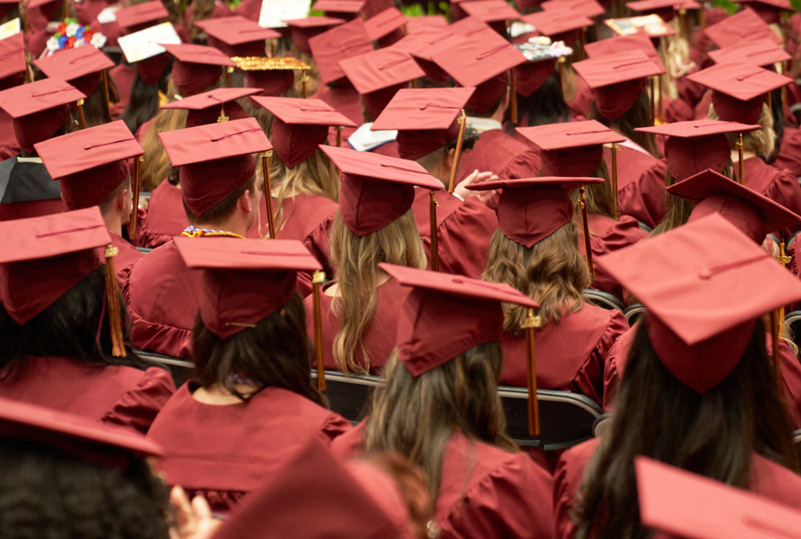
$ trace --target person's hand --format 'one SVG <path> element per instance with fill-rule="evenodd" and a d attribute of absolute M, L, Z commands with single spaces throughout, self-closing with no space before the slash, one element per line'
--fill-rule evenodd
<path fill-rule="evenodd" d="M 190 501 L 186 493 L 180 486 L 175 486 L 170 493 L 170 502 L 174 509 L 175 519 L 169 533 L 171 539 L 207 539 L 211 538 L 219 526 L 221 522 L 213 518 L 209 504 L 203 496 L 197 496 Z"/>
<path fill-rule="evenodd" d="M 484 172 L 480 172 L 476 169 L 454 188 L 454 195 L 464 200 L 473 196 L 479 196 L 482 201 L 486 198 L 489 198 L 493 195 L 494 191 L 475 191 L 466 188 L 469 185 L 477 184 L 485 182 L 498 180 L 498 176 L 493 173 L 488 171 Z"/>

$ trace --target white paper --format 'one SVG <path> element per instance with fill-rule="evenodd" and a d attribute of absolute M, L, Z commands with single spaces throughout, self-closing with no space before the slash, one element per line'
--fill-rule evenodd
<path fill-rule="evenodd" d="M 121 8 L 118 6 L 110 6 L 105 8 L 99 13 L 97 17 L 97 21 L 102 24 L 108 24 L 112 22 L 116 21 L 116 11 Z"/>
<path fill-rule="evenodd" d="M 136 32 L 118 38 L 118 43 L 124 54 L 128 63 L 134 63 L 157 55 L 165 52 L 165 49 L 159 44 L 181 44 L 181 40 L 171 23 L 167 22 Z"/>
<path fill-rule="evenodd" d="M 275 28 L 288 26 L 283 21 L 306 18 L 309 13 L 311 5 L 311 0 L 262 0 L 260 15 L 258 24 L 262 27 L 269 28 Z"/>
<path fill-rule="evenodd" d="M 363 124 L 348 138 L 348 142 L 353 149 L 360 151 L 368 151 L 395 140 L 398 134 L 398 130 L 371 130 L 373 122 L 368 122 Z"/>
<path fill-rule="evenodd" d="M 0 40 L 2 40 L 17 34 L 21 31 L 20 18 L 16 18 L 0 25 Z"/>

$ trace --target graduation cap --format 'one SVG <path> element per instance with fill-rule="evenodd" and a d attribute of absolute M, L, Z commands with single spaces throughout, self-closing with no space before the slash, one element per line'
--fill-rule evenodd
<path fill-rule="evenodd" d="M 525 22 L 534 26 L 540 34 L 551 37 L 555 41 L 564 41 L 567 43 L 572 43 L 577 39 L 579 31 L 583 28 L 595 25 L 592 20 L 571 8 L 565 7 L 561 7 L 533 13 L 523 16 L 521 19 Z"/>
<path fill-rule="evenodd" d="M 774 539 L 778 537 L 797 537 L 801 524 L 801 512 L 787 505 L 749 491 L 671 466 L 643 456 L 637 456 L 634 460 L 640 517 L 644 526 L 676 536 L 692 539 L 717 539 L 727 537 L 737 537 L 743 539 Z"/>
<path fill-rule="evenodd" d="M 682 9 L 700 9 L 701 5 L 694 0 L 636 0 L 638 1 L 627 2 L 626 7 L 634 11 L 646 14 L 655 14 L 665 21 L 668 22 L 674 18 L 677 10 Z"/>
<path fill-rule="evenodd" d="M 293 44 L 300 52 L 311 55 L 312 53 L 309 43 L 309 39 L 345 22 L 345 19 L 323 16 L 316 16 L 300 19 L 286 20 L 286 24 L 290 31 L 290 36 Z"/>
<path fill-rule="evenodd" d="M 776 63 L 781 63 L 791 59 L 791 56 L 771 40 L 767 39 L 757 39 L 743 42 L 720 49 L 709 51 L 709 55 L 717 64 L 726 63 L 743 63 L 767 68 Z"/>
<path fill-rule="evenodd" d="M 651 344 L 658 357 L 676 379 L 699 394 L 704 394 L 722 382 L 738 364 L 750 340 L 755 322 L 762 315 L 801 298 L 801 282 L 725 218 L 712 214 L 637 244 L 597 258 L 596 262 L 646 307 L 646 326 Z"/>
<path fill-rule="evenodd" d="M 173 167 L 180 167 L 180 180 L 184 202 L 194 216 L 201 216 L 221 202 L 229 195 L 243 185 L 255 174 L 256 162 L 252 154 L 269 151 L 272 146 L 255 118 L 248 118 L 161 133 L 158 134 Z"/>
<path fill-rule="evenodd" d="M 160 0 L 152 0 L 154 1 L 145 2 L 122 8 L 115 12 L 115 17 L 118 24 L 126 33 L 131 33 L 143 29 L 169 17 L 169 13 Z"/>
<path fill-rule="evenodd" d="M 22 149 L 32 153 L 35 143 L 48 139 L 65 123 L 70 116 L 70 105 L 86 98 L 85 94 L 66 82 L 53 78 L 47 78 L 41 80 L 7 89 L 0 92 L 0 107 L 13 118 L 15 136 Z"/>
<path fill-rule="evenodd" d="M 477 19 L 487 24 L 497 32 L 505 35 L 507 21 L 520 19 L 521 14 L 506 2 L 503 0 L 475 0 L 477 1 L 464 2 L 459 5 L 469 16 Z"/>
<path fill-rule="evenodd" d="M 564 46 L 564 42 L 552 42 L 548 44 L 533 42 L 514 45 L 526 56 L 527 62 L 514 67 L 515 79 L 515 91 L 526 98 L 537 91 L 553 73 L 558 61 L 572 54 L 573 50 L 569 47 Z M 544 39 L 550 41 L 549 37 Z"/>
<path fill-rule="evenodd" d="M 468 39 L 467 37 L 446 27 L 432 26 L 425 27 L 407 35 L 393 45 L 393 48 L 403 50 L 412 55 L 423 70 L 427 78 L 437 83 L 444 84 L 450 79 L 449 75 L 435 63 L 434 56 L 441 52 L 445 51 Z"/>
<path fill-rule="evenodd" d="M 545 10 L 564 10 L 565 8 L 573 10 L 583 17 L 592 18 L 605 14 L 605 10 L 603 6 L 595 0 L 546 0 L 539 5 Z"/>
<path fill-rule="evenodd" d="M 650 37 L 655 39 L 676 34 L 675 30 L 663 20 L 660 16 L 655 13 L 632 17 L 609 19 L 604 19 L 604 24 L 610 28 L 618 35 L 627 35 L 640 32 L 647 34 Z"/>
<path fill-rule="evenodd" d="M 779 74 L 756 66 L 742 63 L 717 64 L 686 76 L 689 80 L 712 89 L 712 103 L 720 119 L 728 121 L 734 121 L 752 124 L 759 123 L 765 96 L 772 91 L 793 82 L 791 78 Z"/>
<path fill-rule="evenodd" d="M 403 35 L 402 30 L 405 26 L 408 19 L 401 11 L 394 7 L 390 7 L 368 19 L 364 23 L 366 32 L 370 40 L 379 42 L 379 45 L 387 46 L 398 40 L 391 37 L 400 31 L 400 36 Z"/>
<path fill-rule="evenodd" d="M 128 63 L 134 65 L 140 78 L 149 85 L 155 85 L 161 77 L 169 63 L 171 58 L 161 44 L 181 44 L 181 40 L 171 23 L 166 22 L 118 37 L 118 43 Z"/>
<path fill-rule="evenodd" d="M 767 24 L 776 24 L 780 23 L 781 15 L 784 12 L 794 12 L 795 10 L 789 0 L 732 0 L 736 3 L 739 3 L 751 9 Z"/>
<path fill-rule="evenodd" d="M 25 54 L 24 36 L 21 32 L 0 41 L 0 90 L 4 90 L 18 85 L 24 82 L 27 65 Z"/>
<path fill-rule="evenodd" d="M 268 28 L 263 28 L 255 22 L 238 15 L 203 20 L 193 23 L 208 35 L 208 45 L 216 48 L 230 56 L 265 56 L 265 40 L 278 38 L 282 35 L 275 30 Z"/>
<path fill-rule="evenodd" d="M 288 168 L 293 168 L 310 156 L 319 146 L 327 140 L 330 126 L 342 126 L 355 127 L 354 123 L 322 100 L 316 99 L 307 99 L 255 96 L 250 99 L 276 116 L 272 125 L 271 137 L 274 142 L 274 150 Z"/>
<path fill-rule="evenodd" d="M 573 64 L 574 69 L 586 81 L 592 92 L 599 113 L 609 121 L 615 121 L 634 105 L 645 89 L 646 80 L 651 76 L 659 75 L 665 72 L 664 66 L 657 66 L 642 50 L 630 50 L 626 52 L 612 54 L 591 58 Z"/>
<path fill-rule="evenodd" d="M 704 34 L 708 36 L 718 47 L 723 48 L 741 43 L 745 41 L 751 41 L 759 39 L 768 39 L 779 46 L 783 41 L 771 29 L 752 9 L 745 7 L 737 13 L 729 16 L 717 23 L 707 26 L 704 30 Z"/>
<path fill-rule="evenodd" d="M 341 172 L 340 214 L 346 227 L 357 236 L 364 236 L 380 229 L 400 218 L 411 208 L 415 195 L 413 187 L 417 186 L 432 190 L 442 190 L 442 184 L 432 176 L 417 162 L 349 149 L 321 145 L 320 147 L 333 162 Z"/>
<path fill-rule="evenodd" d="M 318 0 L 314 5 L 314 9 L 323 12 L 329 16 L 347 19 L 352 19 L 357 18 L 365 6 L 367 0 Z"/>
<path fill-rule="evenodd" d="M 33 61 L 34 65 L 50 78 L 60 79 L 66 81 L 88 96 L 94 91 L 101 79 L 101 73 L 115 65 L 113 61 L 100 51 L 90 44 L 76 48 L 65 49 L 54 54 Z"/>
<path fill-rule="evenodd" d="M 590 59 L 612 54 L 620 53 L 633 50 L 641 50 L 660 70 L 665 71 L 665 66 L 657 50 L 646 34 L 642 33 L 635 33 L 627 35 L 621 35 L 586 44 L 584 48 L 588 58 Z"/>
<path fill-rule="evenodd" d="M 121 470 L 125 469 L 131 457 L 146 457 L 162 455 L 162 450 L 158 445 L 133 429 L 100 423 L 95 419 L 30 403 L 0 397 L 0 437 L 9 440 L 27 441 L 51 447 L 89 462 Z"/>
<path fill-rule="evenodd" d="M 99 205 L 129 176 L 129 167 L 126 161 L 143 155 L 144 151 L 122 120 L 89 128 L 37 143 L 35 148 L 43 163 L 54 180 L 60 180 L 63 200 L 68 210 L 80 209 Z M 133 191 L 138 191 L 135 185 Z"/>
<path fill-rule="evenodd" d="M 696 205 L 690 217 L 690 221 L 694 221 L 712 213 L 720 214 L 760 245 L 767 234 L 801 224 L 801 217 L 783 206 L 748 187 L 726 177 L 713 170 L 708 169 L 668 187 L 667 191 Z"/>
<path fill-rule="evenodd" d="M 340 61 L 372 51 L 373 47 L 365 28 L 364 23 L 361 19 L 355 19 L 342 25 L 335 27 L 309 39 L 309 46 L 318 65 L 320 80 L 325 84 L 336 83 L 346 76 L 339 64 Z"/>
<path fill-rule="evenodd" d="M 271 58 L 253 57 L 233 57 L 232 60 L 238 69 L 245 72 L 245 87 L 260 89 L 263 95 L 272 96 L 280 96 L 294 85 L 295 79 L 295 71 L 299 71 L 305 74 L 301 80 L 303 96 L 305 97 L 307 77 L 305 73 L 312 68 L 303 61 L 290 57 L 275 57 Z"/>
<path fill-rule="evenodd" d="M 423 76 L 424 72 L 409 54 L 401 50 L 390 48 L 373 51 L 341 61 L 339 66 L 359 93 L 367 113 L 373 118 L 377 117 L 399 89 L 408 86 L 408 82 Z"/>
<path fill-rule="evenodd" d="M 47 173 L 38 162 L 30 162 L 8 159 L 0 163 L 0 221 L 5 221 L 35 217 L 61 212 L 65 209 L 61 197 L 61 191 L 57 182 L 53 182 Z"/>
<path fill-rule="evenodd" d="M 483 32 L 480 39 L 467 39 L 446 50 L 434 55 L 433 60 L 462 86 L 477 88 L 465 108 L 478 112 L 488 112 L 499 100 L 506 89 L 509 79 L 508 72 L 527 60 L 516 47 L 497 34 Z"/>
<path fill-rule="evenodd" d="M 402 285 L 411 288 L 398 314 L 398 324 L 396 336 L 398 358 L 415 378 L 445 364 L 461 354 L 479 345 L 501 339 L 504 317 L 501 303 L 514 303 L 528 308 L 531 326 L 526 328 L 529 341 L 529 354 L 527 358 L 527 374 L 529 394 L 529 427 L 532 434 L 539 434 L 538 416 L 536 402 L 536 376 L 532 354 L 535 318 L 533 312 L 540 305 L 507 284 L 495 283 L 454 275 L 380 263 L 379 267 Z"/>
<path fill-rule="evenodd" d="M 189 128 L 201 125 L 233 120 L 245 119 L 250 115 L 238 104 L 236 100 L 260 93 L 260 89 L 248 88 L 217 88 L 212 90 L 161 105 L 160 109 L 179 109 L 188 111 L 185 127 Z"/>
<path fill-rule="evenodd" d="M 667 136 L 664 149 L 665 157 L 671 175 L 678 180 L 683 180 L 707 169 L 711 169 L 720 172 L 730 162 L 731 146 L 725 134 L 750 132 L 762 128 L 757 124 L 746 124 L 735 122 L 701 119 L 640 128 L 635 128 L 635 131 Z"/>
<path fill-rule="evenodd" d="M 179 45 L 163 45 L 166 51 L 175 58 L 172 71 L 173 82 L 182 96 L 187 97 L 205 91 L 216 83 L 222 73 L 221 68 L 235 65 L 228 56 L 221 51 L 212 47 L 192 44 L 181 44 Z"/>

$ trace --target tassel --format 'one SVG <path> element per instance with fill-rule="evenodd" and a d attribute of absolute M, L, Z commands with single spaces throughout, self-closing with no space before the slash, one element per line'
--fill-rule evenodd
<path fill-rule="evenodd" d="M 516 94 L 516 75 L 515 70 L 513 67 L 510 71 L 510 88 L 509 92 L 510 100 L 510 109 L 511 123 L 515 126 L 518 122 L 518 106 Z"/>
<path fill-rule="evenodd" d="M 85 114 L 83 108 L 84 103 L 84 99 L 80 99 L 76 101 L 78 117 L 80 128 L 81 130 L 86 129 L 86 123 Z"/>
<path fill-rule="evenodd" d="M 592 259 L 590 235 L 586 205 L 585 190 L 584 186 L 581 186 L 579 190 L 580 194 L 579 205 L 581 210 L 584 239 L 587 263 L 591 276 L 591 282 L 594 282 L 595 278 L 595 274 Z"/>
<path fill-rule="evenodd" d="M 108 77 L 108 73 L 105 69 L 101 71 L 101 79 L 103 84 L 103 88 L 104 100 L 105 106 L 103 112 L 104 116 L 104 120 L 107 124 L 112 121 L 110 109 L 110 99 Z"/>
<path fill-rule="evenodd" d="M 780 329 L 779 329 L 781 322 L 779 316 L 778 309 L 770 312 L 770 321 L 772 341 L 772 358 L 776 383 L 780 394 L 783 394 L 782 382 L 782 378 L 780 356 Z"/>
<path fill-rule="evenodd" d="M 540 426 L 538 406 L 535 353 L 535 330 L 542 325 L 541 317 L 535 316 L 533 308 L 528 308 L 526 318 L 522 326 L 526 333 L 527 349 L 527 367 L 526 371 L 528 395 L 528 426 L 529 434 L 537 437 L 540 433 Z"/>
<path fill-rule="evenodd" d="M 105 283 L 106 289 L 113 357 L 126 357 L 126 352 L 124 344 L 120 299 L 120 294 L 114 266 L 113 257 L 117 256 L 119 249 L 112 245 L 108 245 L 105 250 Z"/>
<path fill-rule="evenodd" d="M 268 214 L 268 223 L 270 238 L 275 239 L 276 235 L 275 220 L 272 205 L 272 191 L 269 168 L 269 157 L 271 156 L 272 150 L 268 150 L 262 154 L 262 162 L 264 181 L 264 193 Z"/>
<path fill-rule="evenodd" d="M 342 139 L 342 133 L 344 128 L 345 127 L 340 125 L 336 127 L 336 145 L 337 147 L 341 147 Z"/>
<path fill-rule="evenodd" d="M 132 209 L 129 228 L 129 236 L 132 241 L 138 238 L 138 209 L 140 190 L 140 169 L 141 163 L 144 158 L 143 156 L 134 156 L 133 161 L 134 168 L 132 182 Z"/>
<path fill-rule="evenodd" d="M 430 231 L 431 239 L 430 246 L 431 268 L 432 271 L 438 271 L 438 249 L 437 226 L 437 209 L 438 204 L 435 198 L 435 192 L 430 190 Z"/>
<path fill-rule="evenodd" d="M 223 68 L 225 73 L 226 81 L 226 87 L 231 89 L 232 85 L 231 76 L 234 70 L 234 66 L 228 66 L 227 68 Z"/>
<path fill-rule="evenodd" d="M 463 144 L 464 132 L 466 125 L 466 117 L 464 109 L 462 109 L 458 120 L 459 124 L 459 129 L 457 143 L 451 168 L 448 190 L 449 193 L 453 193 L 455 185 L 455 176 L 458 169 L 459 159 Z"/>
<path fill-rule="evenodd" d="M 315 271 L 313 275 L 313 305 L 314 327 L 314 341 L 318 391 L 326 391 L 325 372 L 323 360 L 322 328 L 320 298 L 321 290 L 321 286 L 325 280 L 325 273 L 321 271 Z"/>
<path fill-rule="evenodd" d="M 612 168 L 611 177 L 611 183 L 613 207 L 613 216 L 615 220 L 619 220 L 618 193 L 618 173 L 617 154 L 620 150 L 620 148 L 617 144 L 613 143 L 611 145 L 611 164 Z"/>
<path fill-rule="evenodd" d="M 739 140 L 736 145 L 738 150 L 739 164 L 739 177 L 738 177 L 740 185 L 745 185 L 744 172 L 743 154 L 744 150 L 743 138 L 743 134 L 739 132 Z"/>
<path fill-rule="evenodd" d="M 301 78 L 302 92 L 302 96 L 304 99 L 307 98 L 307 85 L 310 80 L 310 78 L 307 72 L 303 71 Z"/>

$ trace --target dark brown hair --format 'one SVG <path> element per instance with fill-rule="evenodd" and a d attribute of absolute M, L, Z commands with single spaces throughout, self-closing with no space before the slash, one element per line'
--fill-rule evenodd
<path fill-rule="evenodd" d="M 219 203 L 200 216 L 195 216 L 184 201 L 184 209 L 189 223 L 195 225 L 201 225 L 207 223 L 218 223 L 224 221 L 233 215 L 238 201 L 246 191 L 250 189 L 251 195 L 254 191 L 255 185 L 255 174 L 246 182 L 235 190 Z"/>

